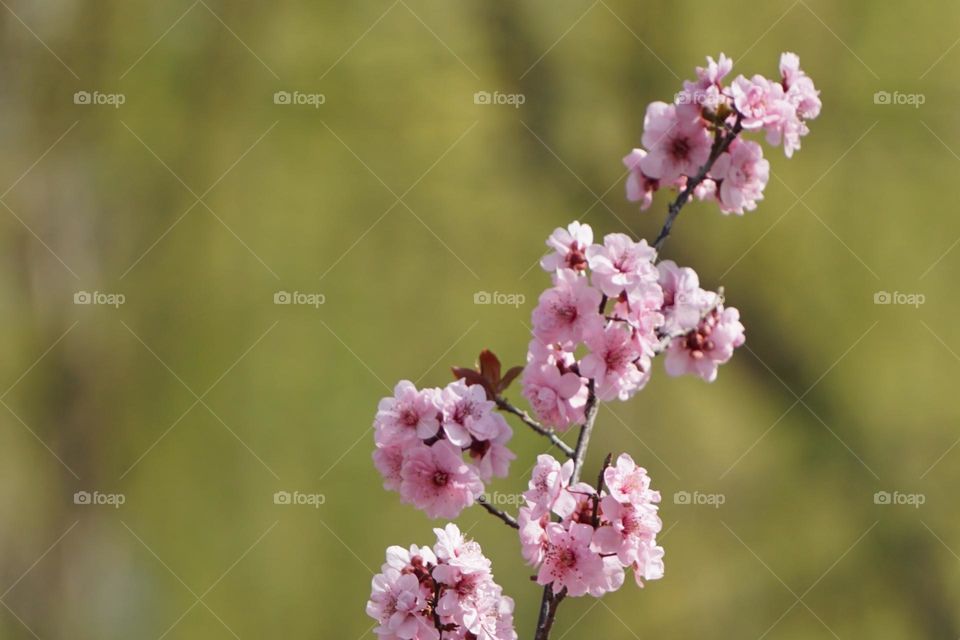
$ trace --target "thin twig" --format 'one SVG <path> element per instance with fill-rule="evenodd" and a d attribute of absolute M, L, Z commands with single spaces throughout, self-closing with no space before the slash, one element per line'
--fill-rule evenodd
<path fill-rule="evenodd" d="M 491 505 L 487 500 L 485 496 L 482 495 L 477 498 L 477 503 L 487 511 L 501 520 L 509 526 L 515 529 L 519 529 L 519 524 L 515 518 L 509 514 Z"/>
<path fill-rule="evenodd" d="M 512 404 L 505 398 L 498 396 L 495 400 L 497 405 L 500 409 L 516 416 L 525 424 L 539 434 L 547 438 L 551 443 L 562 451 L 567 456 L 572 458 L 575 450 L 561 440 L 557 433 L 552 429 L 544 426 L 531 417 L 528 413 Z"/>
<path fill-rule="evenodd" d="M 659 251 L 671 231 L 674 222 L 684 205 L 688 202 L 694 191 L 706 178 L 710 170 L 722 153 L 726 151 L 742 130 L 741 117 L 738 113 L 735 124 L 731 127 L 722 129 L 723 135 L 718 133 L 707 161 L 694 176 L 688 178 L 685 188 L 680 192 L 675 200 L 668 206 L 668 215 L 662 228 L 653 244 L 653 248 Z"/>
<path fill-rule="evenodd" d="M 591 378 L 588 383 L 588 398 L 585 413 L 585 420 L 580 429 L 577 444 L 572 457 L 574 464 L 573 472 L 569 484 L 572 485 L 579 481 L 591 435 L 598 411 L 598 402 L 595 391 L 595 381 Z M 555 618 L 558 606 L 567 593 L 565 589 L 554 596 L 551 583 L 545 587 L 542 598 L 540 613 L 535 634 L 535 640 L 547 640 Z"/>

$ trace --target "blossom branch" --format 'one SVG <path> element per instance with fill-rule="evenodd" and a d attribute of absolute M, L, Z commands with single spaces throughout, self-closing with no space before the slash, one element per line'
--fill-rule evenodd
<path fill-rule="evenodd" d="M 515 529 L 519 529 L 519 525 L 516 519 L 509 514 L 495 507 L 488 502 L 485 496 L 482 495 L 477 498 L 477 504 L 478 504 L 491 514 L 503 521 L 507 525 Z"/>
<path fill-rule="evenodd" d="M 544 426 L 534 419 L 525 411 L 515 406 L 505 398 L 498 396 L 495 401 L 500 409 L 516 416 L 525 424 L 537 433 L 547 438 L 551 443 L 562 451 L 566 455 L 572 459 L 574 455 L 574 450 L 561 439 L 554 430 Z"/>
<path fill-rule="evenodd" d="M 571 486 L 579 481 L 586 455 L 590 439 L 598 411 L 598 402 L 595 391 L 595 381 L 590 379 L 588 385 L 588 398 L 585 413 L 585 420 L 580 430 L 575 450 L 572 457 L 574 464 L 573 473 L 570 480 Z M 535 634 L 535 640 L 548 640 L 558 607 L 566 593 L 565 589 L 554 595 L 552 589 L 552 584 L 544 587 L 539 618 Z"/>
<path fill-rule="evenodd" d="M 717 130 L 717 135 L 708 160 L 698 171 L 695 175 L 689 177 L 684 188 L 673 202 L 668 206 L 668 215 L 662 228 L 652 246 L 659 251 L 670 233 L 675 220 L 696 189 L 707 177 L 709 172 L 717 160 L 730 146 L 742 130 L 742 117 L 738 112 L 735 124 L 731 127 L 726 127 Z"/>

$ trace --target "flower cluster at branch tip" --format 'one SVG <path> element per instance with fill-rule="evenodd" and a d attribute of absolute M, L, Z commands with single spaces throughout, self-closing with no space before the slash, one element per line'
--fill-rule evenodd
<path fill-rule="evenodd" d="M 604 470 L 601 486 L 596 489 L 585 482 L 572 483 L 573 460 L 561 464 L 550 455 L 539 455 L 524 497 L 526 502 L 518 513 L 519 533 L 524 558 L 539 569 L 535 580 L 542 585 L 550 585 L 554 595 L 564 590 L 567 595 L 576 597 L 588 594 L 597 597 L 620 588 L 625 580 L 625 568 L 633 568 L 635 582 L 642 587 L 644 580 L 656 580 L 663 576 L 663 549 L 655 542 L 662 525 L 658 513 L 659 493 L 650 489 L 650 480 L 643 468 L 637 466 L 628 454 L 621 454 L 614 465 Z"/>
<path fill-rule="evenodd" d="M 384 488 L 400 492 L 402 501 L 422 510 L 431 518 L 454 518 L 484 492 L 484 483 L 495 477 L 505 477 L 515 455 L 505 446 L 512 436 L 512 430 L 480 385 L 469 385 L 462 379 L 443 387 L 418 390 L 409 380 L 396 384 L 393 397 L 381 399 L 374 423 L 376 448 L 373 454 L 375 465 L 384 477 Z M 469 462 L 463 460 L 466 452 Z"/>
<path fill-rule="evenodd" d="M 372 579 L 371 595 L 366 607 L 367 614 L 380 624 L 374 631 L 381 640 L 439 640 L 441 636 L 445 640 L 513 640 L 517 638 L 513 622 L 514 603 L 494 581 L 490 560 L 484 556 L 478 543 L 465 538 L 456 525 L 448 523 L 444 529 L 434 529 L 438 540 L 432 548 L 413 545 L 408 550 L 398 546 L 389 547 L 380 573 Z"/>
<path fill-rule="evenodd" d="M 694 374 L 713 382 L 719 365 L 730 359 L 734 349 L 744 343 L 744 330 L 736 308 L 725 308 L 720 294 L 702 289 L 695 271 L 666 260 L 656 264 L 657 252 L 643 240 L 636 242 L 621 233 L 608 234 L 601 244 L 595 244 L 590 226 L 575 222 L 566 229 L 556 229 L 546 243 L 554 251 L 540 262 L 545 270 L 552 271 L 553 285 L 542 294 L 532 316 L 533 334 L 522 379 L 523 393 L 542 422 L 561 431 L 584 421 L 591 379 L 597 400 L 627 400 L 644 387 L 651 374 L 652 357 L 666 350 L 666 368 L 669 375 Z M 585 346 L 585 354 L 578 359 L 577 350 Z"/>
<path fill-rule="evenodd" d="M 726 149 L 718 154 L 705 179 L 694 188 L 693 195 L 699 199 L 717 202 L 722 212 L 740 214 L 755 209 L 769 178 L 769 165 L 758 142 L 742 139 L 740 131 L 763 131 L 769 145 L 782 145 L 787 158 L 800 148 L 800 138 L 809 132 L 806 122 L 818 117 L 821 107 L 819 93 L 812 81 L 800 68 L 798 55 L 784 52 L 780 58 L 779 79 L 768 79 L 758 74 L 750 78 L 741 75 L 725 86 L 724 79 L 732 71 L 733 61 L 721 53 L 718 60 L 708 57 L 706 67 L 697 67 L 695 81 L 685 81 L 673 104 L 654 102 L 647 106 L 641 142 L 644 148 L 634 149 L 622 160 L 629 171 L 626 187 L 627 199 L 640 203 L 643 211 L 651 206 L 654 193 L 662 187 L 685 188 L 689 179 L 698 174 L 727 136 L 731 139 Z"/>

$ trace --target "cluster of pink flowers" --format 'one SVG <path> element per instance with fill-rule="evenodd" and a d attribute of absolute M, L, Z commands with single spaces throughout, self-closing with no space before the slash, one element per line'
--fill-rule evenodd
<path fill-rule="evenodd" d="M 418 390 L 410 381 L 401 381 L 396 385 L 393 396 L 381 400 L 374 422 L 376 448 L 373 454 L 375 465 L 384 477 L 384 488 L 400 492 L 401 500 L 422 510 L 430 517 L 454 518 L 484 492 L 484 483 L 495 477 L 505 477 L 515 455 L 505 446 L 512 436 L 512 430 L 480 385 L 469 385 L 462 379 L 443 387 Z"/>
<path fill-rule="evenodd" d="M 642 587 L 644 580 L 654 580 L 663 577 L 663 548 L 657 545 L 656 536 L 663 526 L 657 512 L 660 494 L 650 489 L 650 480 L 645 470 L 637 466 L 628 454 L 621 454 L 614 465 L 604 469 L 602 486 L 597 489 L 584 482 L 571 483 L 573 460 L 562 464 L 549 455 L 540 455 L 524 496 L 526 503 L 518 513 L 519 532 L 524 558 L 532 565 L 539 567 L 536 579 L 540 585 L 550 585 L 554 594 L 564 591 L 571 596 L 591 595 L 597 597 L 620 588 L 625 580 L 625 568 L 633 568 L 635 582 Z"/>
<path fill-rule="evenodd" d="M 656 262 L 657 252 L 643 240 L 637 242 L 620 233 L 606 235 L 602 244 L 594 244 L 592 228 L 574 221 L 567 229 L 557 228 L 546 243 L 554 251 L 542 259 L 543 269 L 552 272 L 553 286 L 542 294 L 532 316 L 533 333 L 522 378 L 523 393 L 542 422 L 561 431 L 584 420 L 591 379 L 595 395 L 600 401 L 627 400 L 644 387 L 650 376 L 652 357 L 666 349 L 669 375 L 692 373 L 712 382 L 718 369 L 745 340 L 737 309 L 724 307 L 720 295 L 700 288 L 697 274 L 691 268 L 681 268 L 671 261 Z M 577 352 L 583 346 L 586 353 L 578 359 Z"/>
<path fill-rule="evenodd" d="M 780 78 L 771 80 L 757 74 L 750 78 L 739 75 L 727 86 L 723 79 L 732 71 L 733 61 L 721 53 L 718 62 L 708 56 L 707 66 L 696 68 L 697 80 L 685 82 L 674 103 L 654 102 L 647 106 L 641 142 L 644 148 L 633 149 L 622 161 L 630 171 L 626 187 L 628 200 L 640 202 L 642 211 L 650 207 L 654 193 L 661 187 L 685 188 L 689 179 L 694 176 L 707 164 L 712 152 L 726 135 L 734 136 L 728 147 L 716 158 L 706 178 L 693 189 L 697 199 L 716 201 L 722 212 L 741 214 L 755 209 L 769 178 L 769 162 L 764 159 L 761 146 L 738 135 L 740 128 L 747 132 L 764 130 L 769 145 L 782 145 L 787 158 L 800 148 L 800 138 L 809 132 L 806 122 L 817 117 L 821 108 L 819 93 L 812 81 L 800 68 L 798 55 L 784 52 L 780 60 Z"/>
<path fill-rule="evenodd" d="M 513 622 L 514 603 L 494 581 L 490 563 L 477 543 L 464 537 L 456 525 L 448 523 L 444 529 L 434 529 L 438 540 L 432 548 L 413 545 L 408 550 L 398 546 L 389 547 L 380 573 L 373 577 L 371 595 L 366 607 L 367 614 L 379 623 L 375 631 L 381 640 L 439 640 L 441 636 L 445 640 L 513 640 L 517 638 Z"/>

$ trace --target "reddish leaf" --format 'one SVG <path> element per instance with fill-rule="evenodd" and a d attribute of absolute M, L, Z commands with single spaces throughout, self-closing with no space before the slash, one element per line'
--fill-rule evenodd
<path fill-rule="evenodd" d="M 491 387 L 495 389 L 499 386 L 501 371 L 501 363 L 495 354 L 491 350 L 484 349 L 480 354 L 478 359 L 479 369 L 482 376 L 489 381 Z"/>
<path fill-rule="evenodd" d="M 501 380 L 497 388 L 499 394 L 505 391 L 514 380 L 518 376 L 523 372 L 523 366 L 517 366 L 508 370 Z"/>

